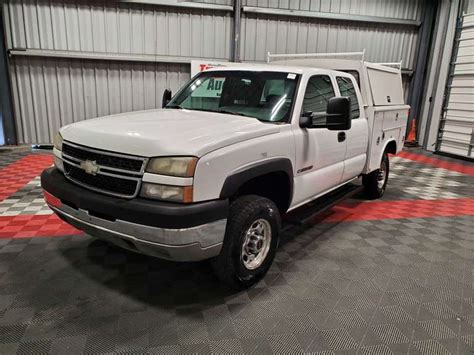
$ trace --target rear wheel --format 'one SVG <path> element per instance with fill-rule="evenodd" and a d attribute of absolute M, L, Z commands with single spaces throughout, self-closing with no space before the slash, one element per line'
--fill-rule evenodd
<path fill-rule="evenodd" d="M 382 197 L 385 191 L 388 180 L 389 172 L 389 162 L 388 153 L 384 152 L 379 169 L 374 171 L 369 174 L 363 176 L 364 191 L 368 199 L 376 199 Z"/>
<path fill-rule="evenodd" d="M 277 206 L 269 199 L 253 195 L 240 197 L 232 203 L 229 216 L 223 247 L 219 256 L 213 259 L 212 263 L 215 273 L 222 282 L 235 289 L 241 289 L 246 288 L 256 283 L 266 274 L 274 259 L 279 240 L 279 233 L 281 224 L 279 212 Z"/>

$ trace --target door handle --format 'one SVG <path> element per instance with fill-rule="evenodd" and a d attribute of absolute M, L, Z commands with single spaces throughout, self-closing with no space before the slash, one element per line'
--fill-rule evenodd
<path fill-rule="evenodd" d="M 338 135 L 338 142 L 342 142 L 345 141 L 346 137 L 346 133 L 344 132 L 339 132 Z"/>

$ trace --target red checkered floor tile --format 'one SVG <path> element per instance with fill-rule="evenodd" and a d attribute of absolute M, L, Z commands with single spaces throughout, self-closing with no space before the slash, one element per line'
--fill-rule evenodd
<path fill-rule="evenodd" d="M 357 203 L 343 203 L 333 208 L 332 213 L 323 220 L 327 222 L 356 221 L 359 220 L 375 220 L 390 219 L 413 218 L 446 217 L 453 216 L 474 215 L 474 198 L 466 198 L 464 199 L 426 200 L 377 201 Z"/>
<path fill-rule="evenodd" d="M 44 169 L 53 164 L 53 159 L 51 155 L 45 154 L 31 154 L 15 162 L 0 170 L 0 201 L 2 201 L 39 175 Z"/>
<path fill-rule="evenodd" d="M 359 201 L 353 200 L 340 204 L 323 216 L 318 217 L 315 221 L 334 222 L 412 218 L 421 218 L 474 215 L 474 195 L 468 193 L 472 188 L 474 172 L 474 165 L 470 163 L 460 162 L 432 157 L 410 151 L 404 151 L 394 159 L 393 177 L 390 181 L 385 200 L 373 201 Z M 46 205 L 40 207 L 41 199 L 38 177 L 42 170 L 50 166 L 53 161 L 51 154 L 30 154 L 0 169 L 0 213 L 0 234 L 0 238 L 23 238 L 48 236 L 78 235 L 82 233 L 70 226 L 48 211 Z M 413 176 L 414 186 L 405 186 L 410 183 L 405 179 L 409 170 Z M 419 182 L 427 183 L 424 187 L 420 187 Z"/>
<path fill-rule="evenodd" d="M 55 236 L 74 235 L 81 234 L 81 232 L 64 222 L 55 215 L 20 215 L 16 216 L 8 216 L 0 217 L 0 238 L 23 238 L 47 236 Z"/>
<path fill-rule="evenodd" d="M 402 158 L 407 159 L 440 168 L 446 169 L 452 171 L 458 172 L 467 175 L 474 176 L 474 168 L 473 164 L 467 163 L 463 164 L 444 160 L 410 152 L 408 151 L 402 151 L 398 156 Z"/>
<path fill-rule="evenodd" d="M 19 205 L 17 215 L 0 215 L 0 238 L 25 238 L 45 236 L 52 236 L 75 235 L 82 233 L 59 219 L 56 215 L 50 214 L 38 215 L 33 211 L 25 214 L 24 210 L 31 206 L 37 205 L 38 198 L 42 198 L 39 188 L 34 196 L 27 196 L 26 202 L 9 198 L 23 189 L 27 191 L 31 190 L 31 184 L 39 185 L 39 181 L 38 177 L 42 171 L 53 164 L 53 158 L 51 154 L 30 154 L 12 163 L 0 170 L 0 207 L 5 206 L 10 207 L 12 201 L 16 202 L 14 206 Z"/>

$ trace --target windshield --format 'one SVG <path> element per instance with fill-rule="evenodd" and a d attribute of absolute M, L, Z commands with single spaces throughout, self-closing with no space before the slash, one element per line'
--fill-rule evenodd
<path fill-rule="evenodd" d="M 293 104 L 298 75 L 293 73 L 252 71 L 213 71 L 201 73 L 197 76 L 180 91 L 165 108 L 176 108 L 217 112 L 253 117 L 265 122 L 288 122 Z"/>

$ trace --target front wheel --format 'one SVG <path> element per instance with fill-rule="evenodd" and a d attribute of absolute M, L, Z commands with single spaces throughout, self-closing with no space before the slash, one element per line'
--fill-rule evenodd
<path fill-rule="evenodd" d="M 376 199 L 382 197 L 385 191 L 388 180 L 389 172 L 389 161 L 388 154 L 385 152 L 383 155 L 379 169 L 376 170 L 368 174 L 363 176 L 363 183 L 365 195 L 370 199 Z"/>
<path fill-rule="evenodd" d="M 249 287 L 259 281 L 266 273 L 270 267 L 275 256 L 279 240 L 279 233 L 281 226 L 280 216 L 277 206 L 269 199 L 253 195 L 237 198 L 231 205 L 227 228 L 221 253 L 212 262 L 215 273 L 222 282 L 234 289 L 243 289 Z"/>

